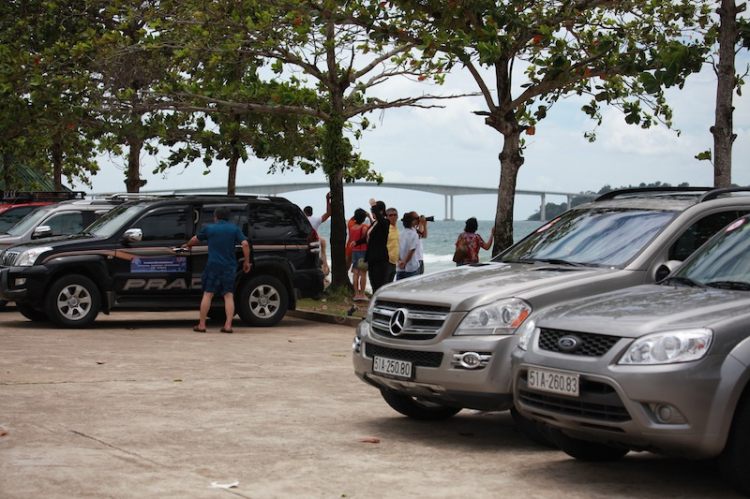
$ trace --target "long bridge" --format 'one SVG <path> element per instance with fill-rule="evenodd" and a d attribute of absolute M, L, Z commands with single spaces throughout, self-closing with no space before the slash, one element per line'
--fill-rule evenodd
<path fill-rule="evenodd" d="M 454 206 L 454 197 L 464 195 L 497 195 L 498 189 L 493 187 L 453 186 L 436 184 L 421 184 L 384 182 L 380 184 L 373 182 L 358 182 L 354 183 L 345 183 L 344 188 L 364 187 L 371 188 L 375 187 L 401 189 L 428 192 L 445 196 L 445 220 L 454 220 L 453 212 Z M 246 186 L 236 186 L 235 192 L 256 194 L 277 195 L 300 190 L 325 189 L 329 188 L 329 184 L 325 182 L 310 182 L 308 183 L 292 183 L 262 184 Z M 593 194 L 588 194 L 548 191 L 526 190 L 516 190 L 516 195 L 531 195 L 540 197 L 540 208 L 541 220 L 546 220 L 545 208 L 547 195 L 566 196 L 568 208 L 570 208 L 573 197 L 597 197 Z M 198 189 L 203 193 L 226 193 L 226 187 L 211 187 Z M 170 191 L 176 194 L 183 193 L 196 192 L 195 188 L 189 189 L 177 189 Z"/>

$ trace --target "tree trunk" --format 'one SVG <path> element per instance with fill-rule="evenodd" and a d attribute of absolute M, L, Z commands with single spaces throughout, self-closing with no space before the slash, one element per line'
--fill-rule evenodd
<path fill-rule="evenodd" d="M 721 0 L 721 6 L 716 10 L 720 17 L 720 25 L 718 38 L 719 44 L 719 59 L 717 71 L 717 87 L 715 111 L 715 125 L 710 129 L 714 139 L 714 187 L 731 187 L 732 153 L 732 145 L 737 136 L 733 132 L 733 94 L 736 88 L 735 65 L 735 48 L 738 32 L 736 16 L 739 10 L 734 0 Z"/>
<path fill-rule="evenodd" d="M 492 254 L 496 255 L 513 244 L 513 231 L 514 205 L 518 172 L 524 161 L 521 151 L 521 143 L 520 136 L 524 129 L 518 122 L 512 101 L 511 60 L 500 57 L 494 64 L 497 89 L 498 104 L 486 121 L 488 125 L 495 129 L 503 135 L 503 147 L 499 157 L 501 168 L 495 223 L 495 231 Z"/>
<path fill-rule="evenodd" d="M 227 192 L 228 195 L 234 195 L 236 192 L 236 181 L 237 167 L 239 160 L 239 154 L 236 148 L 236 143 L 233 143 L 232 155 L 228 163 L 228 169 Z"/>
<path fill-rule="evenodd" d="M 143 143 L 141 140 L 131 137 L 129 140 L 128 166 L 127 171 L 126 188 L 128 193 L 138 193 L 141 187 L 145 185 L 147 181 L 140 178 L 140 154 Z"/>
<path fill-rule="evenodd" d="M 524 161 L 521 155 L 520 140 L 520 130 L 514 130 L 510 135 L 504 135 L 503 149 L 499 157 L 501 168 L 500 181 L 498 189 L 498 197 L 495 221 L 495 235 L 492 251 L 493 257 L 513 244 L 514 204 L 518 172 Z"/>
<path fill-rule="evenodd" d="M 331 214 L 330 218 L 331 228 L 331 234 L 329 244 L 329 253 L 331 257 L 331 270 L 332 274 L 331 285 L 334 289 L 340 289 L 347 290 L 351 289 L 352 285 L 349 279 L 346 263 L 346 255 L 345 251 L 347 235 L 347 218 L 344 211 L 343 169 L 329 176 L 329 181 L 331 193 Z"/>
<path fill-rule="evenodd" d="M 234 138 L 231 143 L 232 152 L 228 167 L 227 195 L 234 195 L 236 192 L 236 184 L 237 168 L 240 158 L 240 153 L 238 149 L 241 145 L 239 137 L 241 126 L 242 128 L 242 117 L 239 115 L 235 115 L 234 120 Z M 238 72 L 241 67 L 242 66 L 238 65 Z"/>
<path fill-rule="evenodd" d="M 59 191 L 63 191 L 62 181 L 63 159 L 62 135 L 58 133 L 54 135 L 51 151 L 51 155 L 53 170 L 53 174 L 54 190 Z"/>

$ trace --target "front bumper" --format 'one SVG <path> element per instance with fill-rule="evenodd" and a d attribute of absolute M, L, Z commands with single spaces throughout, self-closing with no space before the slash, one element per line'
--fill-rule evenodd
<path fill-rule="evenodd" d="M 388 389 L 411 396 L 427 399 L 444 405 L 481 410 L 509 410 L 512 406 L 512 379 L 510 369 L 510 353 L 516 346 L 518 336 L 454 336 L 435 342 L 393 340 L 373 335 L 369 322 L 363 321 L 358 325 L 353 347 L 353 363 L 355 374 L 364 381 L 380 389 Z M 373 358 L 377 356 L 407 361 L 413 364 L 413 374 L 411 379 L 402 379 L 383 375 L 373 372 Z M 461 358 L 472 361 L 461 364 Z M 476 367 L 466 367 L 476 362 Z"/>
<path fill-rule="evenodd" d="M 696 362 L 649 366 L 624 366 L 598 359 L 575 359 L 557 354 L 544 355 L 533 351 L 522 353 L 516 350 L 513 354 L 514 395 L 516 408 L 526 417 L 559 429 L 573 438 L 622 445 L 631 449 L 689 458 L 709 458 L 718 455 L 725 446 L 746 368 L 729 355 L 723 362 L 711 357 Z M 576 397 L 539 391 L 529 388 L 527 381 L 530 367 L 580 375 L 580 395 Z"/>
<path fill-rule="evenodd" d="M 31 295 L 30 294 L 27 285 L 28 281 L 25 281 L 24 284 L 17 284 L 17 280 L 19 277 L 11 274 L 11 268 L 7 267 L 0 269 L 0 299 L 11 301 L 20 301 Z"/>

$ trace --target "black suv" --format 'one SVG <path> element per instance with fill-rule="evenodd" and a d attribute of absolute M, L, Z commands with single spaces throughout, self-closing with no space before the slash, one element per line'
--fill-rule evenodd
<path fill-rule="evenodd" d="M 194 246 L 189 252 L 179 247 L 205 226 L 213 223 L 214 210 L 222 205 L 230 210 L 230 221 L 241 228 L 253 247 L 253 267 L 249 274 L 242 273 L 241 248 L 237 248 L 239 266 L 235 291 L 237 313 L 244 322 L 253 326 L 273 326 L 281 320 L 288 309 L 295 309 L 297 298 L 316 297 L 322 295 L 324 275 L 319 267 L 319 239 L 299 207 L 281 197 L 194 195 L 146 197 L 126 202 L 108 212 L 80 234 L 15 245 L 0 253 L 0 299 L 15 301 L 18 309 L 25 317 L 35 321 L 49 320 L 62 327 L 83 327 L 92 323 L 100 311 L 107 313 L 118 308 L 161 309 L 198 309 L 202 294 L 200 280 L 208 255 L 207 245 Z M 219 296 L 209 316 L 223 317 L 223 301 Z"/>

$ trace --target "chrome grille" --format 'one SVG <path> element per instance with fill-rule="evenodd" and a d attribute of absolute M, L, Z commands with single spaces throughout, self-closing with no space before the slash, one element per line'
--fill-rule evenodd
<path fill-rule="evenodd" d="M 19 252 L 5 250 L 7 251 L 0 253 L 0 266 L 13 266 L 16 260 L 19 255 Z"/>
<path fill-rule="evenodd" d="M 620 339 L 620 337 L 597 334 L 574 332 L 542 328 L 540 332 L 539 341 L 539 348 L 548 351 L 572 355 L 590 357 L 599 357 L 605 355 Z M 569 335 L 576 336 L 582 340 L 581 345 L 573 351 L 565 351 L 561 350 L 557 342 L 561 337 Z"/>
<path fill-rule="evenodd" d="M 413 351 L 396 349 L 365 343 L 365 355 L 369 358 L 376 356 L 385 357 L 387 358 L 412 362 L 414 366 L 425 367 L 431 367 L 435 368 L 440 366 L 444 354 L 440 352 L 431 352 Z"/>
<path fill-rule="evenodd" d="M 425 304 L 406 303 L 378 300 L 373 308 L 372 332 L 380 336 L 405 340 L 427 340 L 435 338 L 450 312 L 450 307 Z M 405 321 L 402 329 L 397 336 L 391 333 L 390 325 L 391 317 L 401 309 L 405 315 Z"/>

